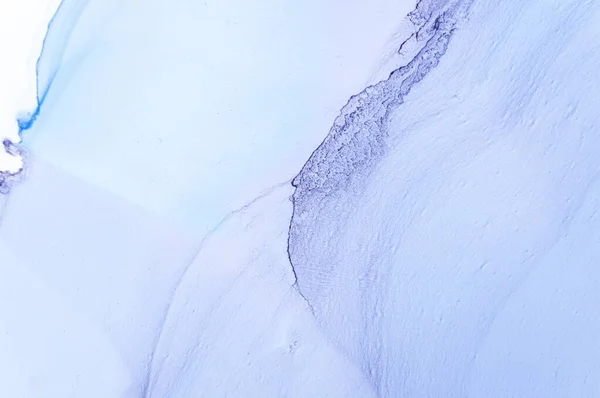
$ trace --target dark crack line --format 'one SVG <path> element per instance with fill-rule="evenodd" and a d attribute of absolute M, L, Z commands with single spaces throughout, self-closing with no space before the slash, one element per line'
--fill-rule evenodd
<path fill-rule="evenodd" d="M 286 251 L 288 259 L 294 279 L 292 286 L 303 300 L 308 307 L 312 315 L 316 318 L 316 313 L 313 306 L 308 299 L 303 293 L 298 283 L 298 278 L 296 270 L 292 258 L 290 251 L 290 237 L 292 232 L 293 218 L 293 210 L 292 215 L 288 226 L 287 243 Z M 293 208 L 294 206 L 294 201 L 293 196 L 289 198 L 292 203 Z"/>

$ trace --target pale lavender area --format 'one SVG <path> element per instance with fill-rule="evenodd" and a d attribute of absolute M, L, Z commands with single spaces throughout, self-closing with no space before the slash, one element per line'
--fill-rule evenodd
<path fill-rule="evenodd" d="M 38 64 L 38 109 L 20 122 L 23 144 L 10 149 L 24 156 L 26 167 L 18 176 L 3 175 L 0 220 L 0 395 L 10 397 L 566 397 L 600 396 L 600 185 L 599 78 L 600 4 L 582 0 L 493 1 L 465 0 L 287 2 L 269 1 L 64 0 L 50 26 Z"/>

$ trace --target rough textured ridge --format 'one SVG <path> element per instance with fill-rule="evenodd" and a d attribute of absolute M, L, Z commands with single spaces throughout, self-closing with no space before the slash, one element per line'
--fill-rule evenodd
<path fill-rule="evenodd" d="M 349 184 L 354 177 L 368 170 L 375 160 L 386 152 L 386 139 L 388 135 L 385 125 L 390 112 L 402 103 L 414 84 L 422 80 L 437 64 L 446 51 L 450 39 L 457 23 L 465 13 L 471 1 L 463 2 L 429 1 L 421 0 L 409 15 L 410 20 L 414 23 L 420 40 L 426 39 L 424 46 L 408 64 L 392 72 L 388 79 L 367 88 L 350 99 L 336 119 L 328 135 L 321 145 L 315 150 L 301 171 L 291 183 L 297 188 L 293 196 L 295 217 L 310 207 L 308 201 L 318 200 Z M 443 7 L 441 3 L 450 3 Z"/>

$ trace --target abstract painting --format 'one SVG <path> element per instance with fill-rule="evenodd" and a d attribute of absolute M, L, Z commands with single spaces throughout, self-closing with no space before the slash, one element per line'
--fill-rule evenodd
<path fill-rule="evenodd" d="M 283 0 L 62 0 L 42 26 L 34 72 L 23 74 L 34 90 L 31 104 L 19 107 L 4 125 L 0 177 L 0 396 L 30 398 L 361 397 L 599 397 L 600 389 L 600 3 L 589 0 L 339 0 L 294 2 Z M 7 99 L 22 95 L 5 87 Z"/>

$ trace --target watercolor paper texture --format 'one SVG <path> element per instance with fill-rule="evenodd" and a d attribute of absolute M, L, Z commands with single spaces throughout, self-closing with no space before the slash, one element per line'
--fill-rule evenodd
<path fill-rule="evenodd" d="M 17 137 L 3 142 L 6 155 L 23 166 L 0 168 L 0 395 L 10 397 L 539 397 L 600 396 L 600 156 L 600 44 L 600 4 L 584 0 L 429 0 L 324 1 L 223 0 L 62 0 L 49 23 L 32 79 L 37 87 L 35 104 L 12 120 Z"/>

